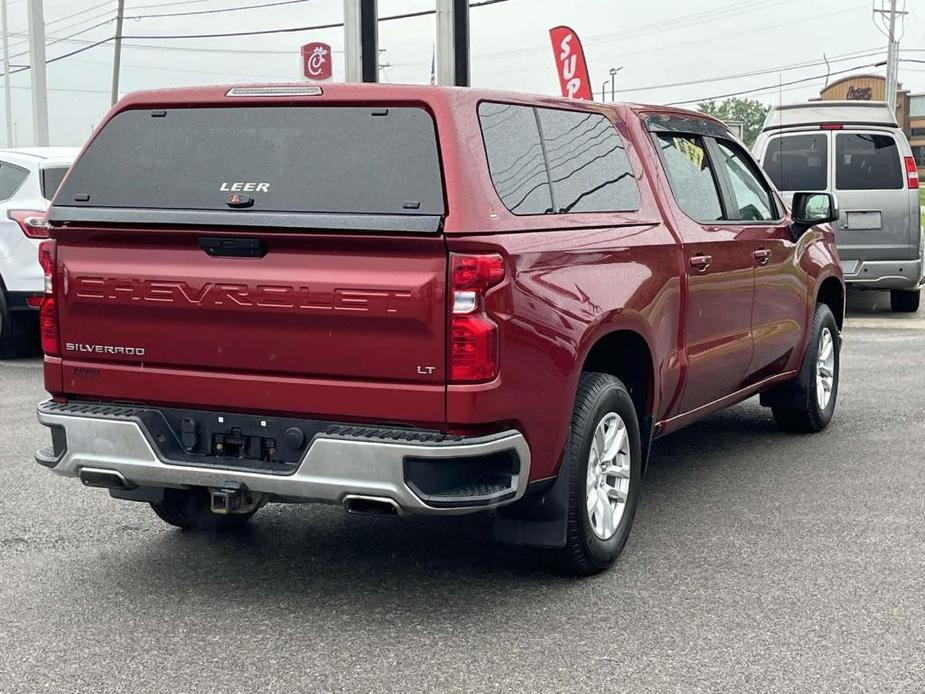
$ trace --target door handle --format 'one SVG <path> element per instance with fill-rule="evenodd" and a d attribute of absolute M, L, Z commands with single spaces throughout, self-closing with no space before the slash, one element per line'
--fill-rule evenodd
<path fill-rule="evenodd" d="M 753 252 L 753 256 L 759 266 L 764 266 L 769 263 L 771 256 L 771 251 L 767 249 L 759 249 Z"/>
<path fill-rule="evenodd" d="M 690 263 L 691 267 L 701 272 L 705 272 L 712 262 L 712 256 L 706 255 L 695 255 L 690 258 Z"/>

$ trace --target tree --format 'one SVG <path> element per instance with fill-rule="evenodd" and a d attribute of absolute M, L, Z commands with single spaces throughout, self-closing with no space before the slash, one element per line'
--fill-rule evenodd
<path fill-rule="evenodd" d="M 698 104 L 699 110 L 723 121 L 741 121 L 743 125 L 743 141 L 749 148 L 753 145 L 770 107 L 754 99 L 731 97 L 717 104 L 714 100 L 705 101 Z"/>

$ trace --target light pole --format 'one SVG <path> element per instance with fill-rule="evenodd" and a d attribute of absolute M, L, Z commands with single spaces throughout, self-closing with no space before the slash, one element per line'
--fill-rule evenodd
<path fill-rule="evenodd" d="M 619 71 L 623 69 L 623 65 L 615 68 L 611 67 L 609 71 L 611 84 L 611 102 L 615 101 L 615 76 Z"/>
<path fill-rule="evenodd" d="M 601 95 L 602 102 L 606 102 L 606 89 L 607 81 L 605 80 L 602 84 L 602 97 Z"/>

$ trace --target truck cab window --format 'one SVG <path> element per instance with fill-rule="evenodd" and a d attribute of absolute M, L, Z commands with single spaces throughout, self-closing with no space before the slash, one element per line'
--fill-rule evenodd
<path fill-rule="evenodd" d="M 753 166 L 747 156 L 739 150 L 738 146 L 731 142 L 716 140 L 721 157 L 721 165 L 729 180 L 732 194 L 735 199 L 730 215 L 739 220 L 750 221 L 774 220 L 777 216 L 770 192 L 766 185 L 753 169 Z"/>
<path fill-rule="evenodd" d="M 654 136 L 656 145 L 661 151 L 661 155 L 670 183 L 674 197 L 681 209 L 693 219 L 703 222 L 722 220 L 723 213 L 716 181 L 702 139 L 696 136 L 665 133 L 659 133 Z"/>

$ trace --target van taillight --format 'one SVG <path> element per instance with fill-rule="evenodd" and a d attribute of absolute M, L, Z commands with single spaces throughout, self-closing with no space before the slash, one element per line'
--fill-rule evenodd
<path fill-rule="evenodd" d="M 499 365 L 499 330 L 497 324 L 490 318 L 485 305 L 486 290 L 504 280 L 505 271 L 502 257 L 497 254 L 472 255 L 451 253 L 450 258 L 450 299 L 451 305 L 449 363 L 449 381 L 456 383 L 468 383 L 489 381 L 497 377 Z"/>
<path fill-rule="evenodd" d="M 28 238 L 37 239 L 44 239 L 49 238 L 47 217 L 45 212 L 30 210 L 9 210 L 8 217 L 18 223 L 22 231 Z"/>
<path fill-rule="evenodd" d="M 918 189 L 920 185 L 919 177 L 916 163 L 913 157 L 907 155 L 904 159 L 907 176 L 908 188 L 911 189 Z"/>
<path fill-rule="evenodd" d="M 44 294 L 40 307 L 40 335 L 43 352 L 49 356 L 60 356 L 59 335 L 54 291 L 56 271 L 56 240 L 44 240 L 39 247 L 39 261 L 44 273 Z"/>

